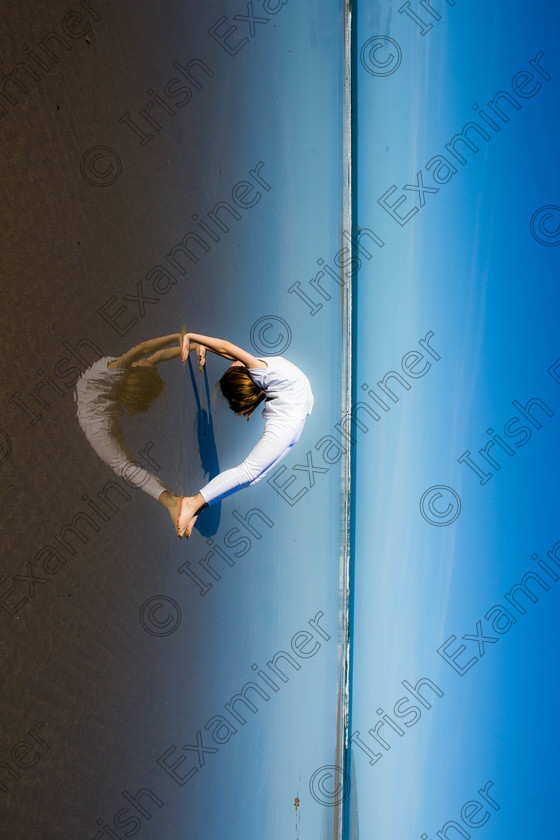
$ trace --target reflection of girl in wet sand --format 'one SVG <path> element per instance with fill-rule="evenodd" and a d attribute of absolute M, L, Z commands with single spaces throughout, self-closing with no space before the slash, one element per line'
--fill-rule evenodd
<path fill-rule="evenodd" d="M 199 511 L 234 492 L 259 481 L 283 458 L 300 437 L 307 415 L 311 413 L 314 399 L 308 379 L 295 365 L 280 356 L 260 359 L 225 340 L 186 332 L 182 341 L 182 359 L 184 363 L 191 350 L 197 349 L 200 368 L 205 364 L 205 348 L 233 362 L 220 380 L 221 389 L 232 410 L 248 419 L 258 405 L 266 399 L 263 415 L 265 419 L 264 432 L 259 442 L 240 465 L 219 474 L 200 490 L 196 496 L 181 498 L 176 527 L 179 536 L 190 536 Z"/>
<path fill-rule="evenodd" d="M 100 458 L 131 485 L 140 488 L 162 504 L 169 512 L 175 525 L 180 514 L 181 498 L 173 493 L 158 479 L 133 461 L 123 439 L 118 419 L 125 407 L 131 415 L 146 411 L 163 390 L 163 383 L 157 370 L 158 363 L 180 357 L 183 333 L 178 333 L 143 342 L 119 357 L 103 357 L 86 370 L 76 385 L 77 411 L 80 425 L 92 447 Z M 204 358 L 203 349 L 194 345 L 192 349 L 198 349 L 201 371 Z"/>

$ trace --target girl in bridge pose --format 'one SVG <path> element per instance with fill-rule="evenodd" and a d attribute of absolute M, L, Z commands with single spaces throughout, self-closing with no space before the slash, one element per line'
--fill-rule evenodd
<path fill-rule="evenodd" d="M 220 379 L 220 387 L 232 410 L 237 414 L 249 418 L 260 402 L 267 401 L 263 412 L 265 424 L 261 439 L 241 464 L 218 475 L 207 484 L 194 497 L 181 497 L 176 529 L 179 537 L 190 535 L 198 514 L 206 506 L 259 481 L 285 456 L 301 436 L 306 418 L 312 411 L 314 399 L 308 379 L 299 368 L 281 356 L 258 358 L 225 340 L 187 332 L 182 339 L 182 360 L 184 364 L 192 348 L 197 350 L 201 371 L 205 361 L 206 349 L 233 362 Z"/>

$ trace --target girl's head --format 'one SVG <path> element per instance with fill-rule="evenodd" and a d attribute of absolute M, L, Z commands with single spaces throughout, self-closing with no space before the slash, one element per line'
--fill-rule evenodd
<path fill-rule="evenodd" d="M 226 371 L 220 379 L 220 385 L 222 393 L 227 400 L 230 408 L 237 414 L 249 418 L 258 405 L 265 399 L 265 392 L 254 383 L 245 369 L 242 365 L 232 365 Z"/>
<path fill-rule="evenodd" d="M 147 365 L 133 365 L 127 370 L 124 380 L 119 389 L 119 399 L 131 415 L 135 415 L 141 412 L 147 411 L 151 404 L 163 391 L 164 384 L 155 366 Z"/>

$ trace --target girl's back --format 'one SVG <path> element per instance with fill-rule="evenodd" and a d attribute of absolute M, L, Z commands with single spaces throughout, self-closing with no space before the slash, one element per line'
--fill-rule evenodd
<path fill-rule="evenodd" d="M 274 356 L 261 359 L 268 365 L 264 369 L 247 369 L 248 374 L 258 387 L 265 391 L 266 397 L 266 404 L 262 414 L 265 419 L 288 420 L 304 420 L 312 411 L 314 400 L 309 381 L 303 372 L 293 363 L 281 356 Z"/>

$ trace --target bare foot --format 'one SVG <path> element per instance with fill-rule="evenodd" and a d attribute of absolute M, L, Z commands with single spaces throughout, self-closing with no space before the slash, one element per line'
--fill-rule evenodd
<path fill-rule="evenodd" d="M 174 494 L 168 491 L 164 491 L 160 496 L 158 500 L 168 511 L 171 517 L 174 526 L 175 526 L 180 513 L 181 503 L 181 497 Z"/>
<path fill-rule="evenodd" d="M 190 537 L 195 523 L 199 515 L 195 515 L 190 521 L 188 525 L 185 534 L 186 538 Z"/>
<path fill-rule="evenodd" d="M 203 498 L 199 495 L 192 497 L 182 497 L 179 514 L 176 521 L 176 530 L 179 537 L 190 536 L 199 510 L 201 506 L 200 498 Z M 202 502 L 204 505 L 204 498 Z"/>

